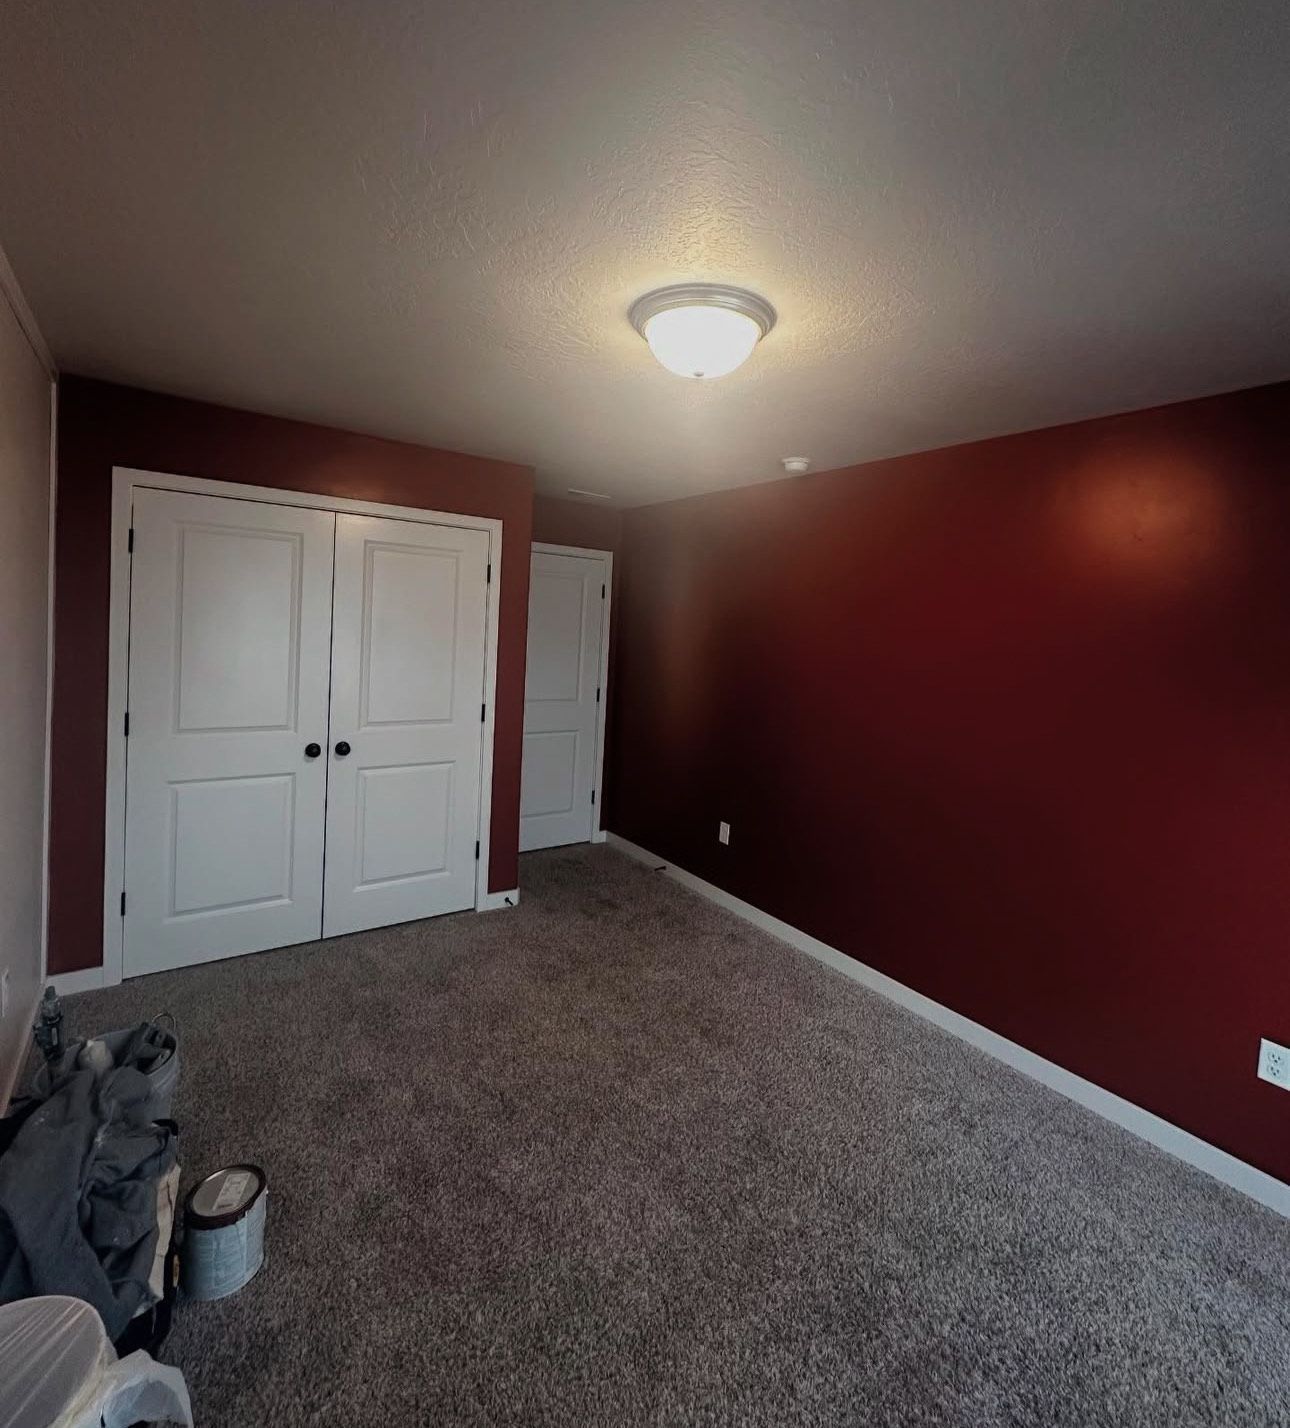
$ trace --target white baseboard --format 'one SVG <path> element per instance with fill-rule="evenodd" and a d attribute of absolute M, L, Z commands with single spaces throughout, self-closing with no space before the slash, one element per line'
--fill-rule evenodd
<path fill-rule="evenodd" d="M 917 1015 L 1147 1141 L 1283 1215 L 1290 1218 L 1290 1185 L 1117 1095 L 1006 1038 L 738 898 L 611 832 L 607 843 L 635 860 L 662 870 L 680 884 Z"/>
<path fill-rule="evenodd" d="M 116 985 L 117 981 L 107 979 L 104 967 L 100 966 L 68 973 L 48 975 L 45 980 L 54 986 L 57 995 L 63 997 L 91 990 L 97 990 L 109 985 Z M 516 889 L 487 893 L 477 906 L 477 911 L 488 911 L 518 906 L 521 893 Z"/>
<path fill-rule="evenodd" d="M 58 996 L 63 997 L 87 991 L 100 989 L 106 985 L 103 966 L 99 966 L 67 973 L 49 975 L 46 979 L 47 983 L 53 985 Z"/>

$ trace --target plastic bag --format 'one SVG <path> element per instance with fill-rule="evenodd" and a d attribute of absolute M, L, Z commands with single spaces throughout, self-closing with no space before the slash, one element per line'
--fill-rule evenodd
<path fill-rule="evenodd" d="M 158 1364 L 142 1350 L 118 1361 L 97 1312 L 85 1302 L 66 1296 L 44 1296 L 0 1306 L 0 1416 L 0 1428 L 125 1428 L 142 1421 L 193 1426 L 191 1406 L 182 1373 L 178 1369 Z"/>

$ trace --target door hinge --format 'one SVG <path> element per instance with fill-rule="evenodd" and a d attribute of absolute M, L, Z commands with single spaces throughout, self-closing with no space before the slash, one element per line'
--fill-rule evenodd
<path fill-rule="evenodd" d="M 480 840 L 476 840 L 475 847 L 475 857 L 477 861 L 480 856 Z"/>
<path fill-rule="evenodd" d="M 127 551 L 132 553 L 134 549 L 135 533 L 134 529 L 132 526 L 128 532 Z"/>
<path fill-rule="evenodd" d="M 120 915 L 124 918 L 126 911 L 126 892 L 123 890 L 120 897 Z"/>
<path fill-rule="evenodd" d="M 603 600 L 606 596 L 606 585 L 602 583 L 601 597 Z"/>
<path fill-rule="evenodd" d="M 491 584 L 491 562 L 486 563 L 486 584 Z"/>
<path fill-rule="evenodd" d="M 486 703 L 481 705 L 481 722 L 486 722 Z"/>
<path fill-rule="evenodd" d="M 594 806 L 596 802 L 596 790 L 593 789 L 591 795 L 591 804 Z"/>
<path fill-rule="evenodd" d="M 130 718 L 128 710 L 124 714 L 123 728 L 124 736 L 128 738 L 130 730 Z"/>
<path fill-rule="evenodd" d="M 597 687 L 596 692 L 596 702 L 598 705 L 601 701 L 601 691 L 600 687 Z"/>

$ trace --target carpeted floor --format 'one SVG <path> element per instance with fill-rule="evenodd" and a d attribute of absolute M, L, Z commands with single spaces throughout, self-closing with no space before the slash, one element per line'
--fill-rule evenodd
<path fill-rule="evenodd" d="M 270 1177 L 269 1263 L 255 1283 L 227 1302 L 183 1307 L 166 1354 L 187 1373 L 200 1428 L 391 1425 L 1096 1425 L 1285 1424 L 1290 1421 L 1290 1225 L 604 847 L 526 856 L 518 911 L 454 916 L 152 977 L 70 1002 L 74 1026 L 98 1031 L 165 1008 L 181 1019 L 184 1071 L 178 1106 L 187 1179 L 242 1158 L 264 1165 Z"/>

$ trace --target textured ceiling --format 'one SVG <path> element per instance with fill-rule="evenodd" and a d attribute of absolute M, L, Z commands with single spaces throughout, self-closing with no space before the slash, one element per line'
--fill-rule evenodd
<path fill-rule="evenodd" d="M 4 0 L 0 48 L 0 238 L 62 367 L 160 389 L 535 464 L 541 490 L 589 487 L 631 504 L 779 476 L 780 455 L 809 453 L 817 469 L 1290 376 L 1289 8 L 1283 0 L 761 0 L 472 0 L 332 0 Z M 774 302 L 781 321 L 743 370 L 715 383 L 688 383 L 659 369 L 624 317 L 631 300 L 650 286 L 697 278 L 749 285 Z"/>

